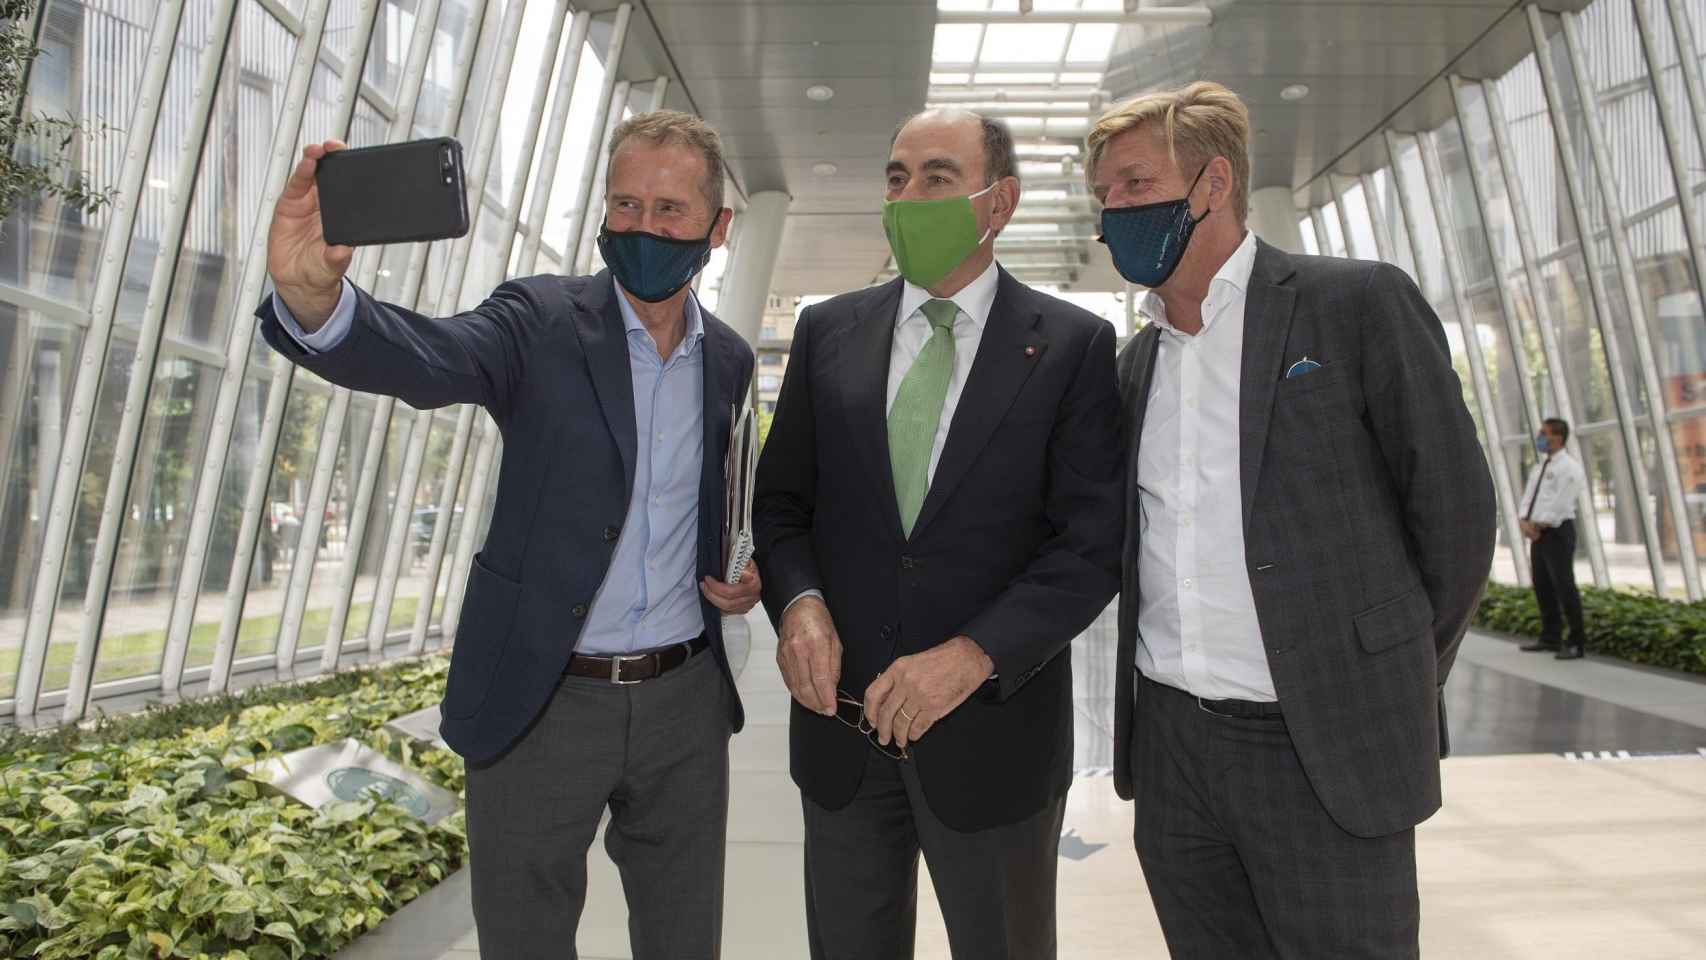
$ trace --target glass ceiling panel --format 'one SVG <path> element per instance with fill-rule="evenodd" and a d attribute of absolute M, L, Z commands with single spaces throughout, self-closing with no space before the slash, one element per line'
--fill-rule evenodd
<path fill-rule="evenodd" d="M 1118 29 L 1118 24 L 1080 24 L 1074 28 L 1066 56 L 1067 60 L 1074 63 L 1083 63 L 1087 62 L 1106 63 Z"/>
<path fill-rule="evenodd" d="M 981 56 L 982 63 L 1056 63 L 1060 61 L 1072 29 L 1071 24 L 999 24 L 986 27 Z M 1106 60 L 1105 50 L 1101 60 Z"/>
<path fill-rule="evenodd" d="M 946 24 L 936 26 L 933 47 L 933 63 L 971 63 L 976 57 L 983 27 L 975 24 Z"/>

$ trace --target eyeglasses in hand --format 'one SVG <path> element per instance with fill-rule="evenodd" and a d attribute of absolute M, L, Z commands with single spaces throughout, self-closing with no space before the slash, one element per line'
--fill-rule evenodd
<path fill-rule="evenodd" d="M 837 689 L 836 720 L 864 735 L 874 747 L 886 756 L 896 760 L 910 760 L 910 755 L 907 749 L 891 743 L 887 745 L 881 743 L 878 738 L 876 728 L 870 724 L 865 715 L 863 703 L 844 691 Z"/>

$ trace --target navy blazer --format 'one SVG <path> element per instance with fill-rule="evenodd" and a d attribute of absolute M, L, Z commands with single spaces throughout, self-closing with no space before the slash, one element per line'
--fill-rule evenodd
<path fill-rule="evenodd" d="M 634 481 L 637 435 L 628 349 L 614 283 L 607 270 L 591 277 L 534 276 L 505 282 L 475 309 L 447 319 L 432 319 L 358 292 L 351 332 L 337 346 L 321 353 L 308 353 L 280 327 L 268 296 L 257 312 L 265 340 L 290 360 L 335 384 L 359 391 L 395 396 L 419 410 L 472 402 L 488 409 L 505 442 L 491 524 L 483 549 L 473 558 L 442 707 L 441 731 L 448 744 L 472 764 L 492 761 L 518 739 L 545 706 L 559 682 L 612 559 Z M 743 338 L 704 311 L 704 449 L 699 508 L 698 576 L 720 576 L 725 470 L 731 406 L 747 394 L 755 360 Z M 701 596 L 707 639 L 730 690 L 731 727 L 738 732 L 744 719 L 724 648 L 720 612 Z"/>

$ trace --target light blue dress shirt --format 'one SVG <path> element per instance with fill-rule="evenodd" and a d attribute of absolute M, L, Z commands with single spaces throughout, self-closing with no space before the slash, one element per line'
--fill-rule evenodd
<path fill-rule="evenodd" d="M 636 422 L 636 457 L 633 489 L 612 562 L 590 609 L 575 650 L 590 654 L 623 654 L 665 646 L 697 637 L 705 628 L 696 575 L 700 475 L 703 463 L 704 372 L 703 319 L 694 295 L 686 300 L 686 335 L 666 360 L 617 283 L 616 289 L 627 340 Z M 354 287 L 346 278 L 339 302 L 327 323 L 311 334 L 304 331 L 275 293 L 272 302 L 284 331 L 310 352 L 323 352 L 339 344 L 353 325 L 355 302 Z"/>

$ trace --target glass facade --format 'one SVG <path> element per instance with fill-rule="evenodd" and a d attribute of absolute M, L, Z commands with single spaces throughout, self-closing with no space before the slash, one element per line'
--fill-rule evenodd
<path fill-rule="evenodd" d="M 1572 444 L 1590 476 L 1578 561 L 1582 579 L 1700 599 L 1700 559 L 1706 552 L 1706 326 L 1700 299 L 1706 223 L 1698 197 L 1706 188 L 1706 98 L 1699 86 L 1706 2 L 1699 0 L 1597 0 L 1575 14 L 1523 7 L 1532 51 L 1498 77 L 1441 77 L 1455 111 L 1432 130 L 1377 130 L 1387 162 L 1373 170 L 1339 170 L 1300 188 L 1317 201 L 1300 221 L 1307 250 L 1386 259 L 1412 274 L 1443 320 L 1465 393 L 1502 492 L 1501 549 L 1494 568 L 1494 579 L 1525 582 L 1524 543 L 1512 535 L 1512 510 L 1535 459 L 1530 441 L 1543 417 L 1562 416 L 1573 424 Z"/>
<path fill-rule="evenodd" d="M 265 293 L 264 238 L 271 202 L 303 143 L 336 137 L 354 146 L 453 133 L 463 141 L 477 226 L 465 240 L 361 250 L 350 277 L 381 296 L 442 314 L 475 303 L 508 273 L 556 270 L 603 204 L 585 176 L 604 145 L 586 133 L 607 113 L 631 8 L 595 15 L 549 0 L 44 0 L 41 58 L 32 74 L 26 107 L 106 125 L 74 154 L 78 170 L 118 192 L 113 203 L 89 215 L 50 200 L 24 202 L 0 226 L 0 714 L 83 717 L 92 697 L 141 690 L 222 690 L 235 672 L 315 661 L 332 668 L 346 655 L 439 644 L 447 596 L 459 588 L 489 499 L 497 439 L 473 410 L 416 411 L 385 398 L 351 394 L 280 362 L 257 336 L 251 311 Z M 147 47 L 166 37 L 173 55 L 153 65 Z M 634 86 L 644 96 L 667 89 L 647 78 Z M 549 119 L 559 142 L 544 143 Z"/>

